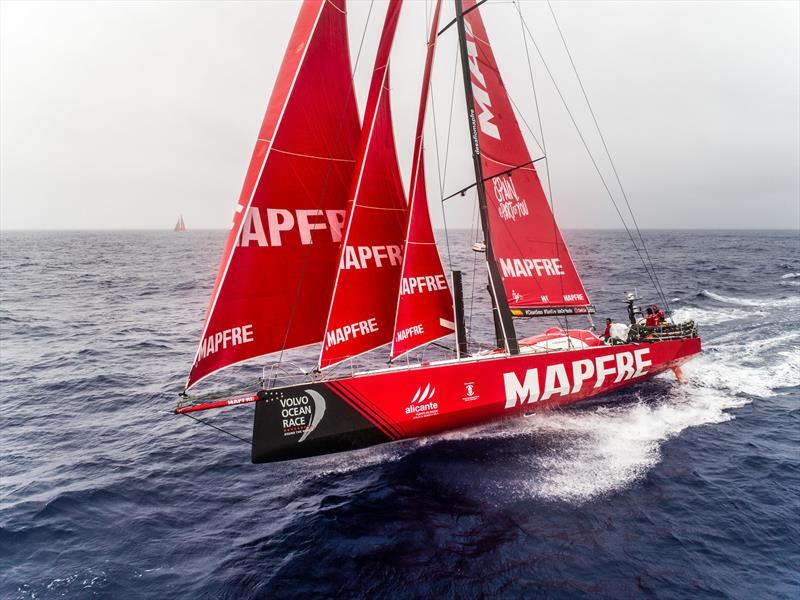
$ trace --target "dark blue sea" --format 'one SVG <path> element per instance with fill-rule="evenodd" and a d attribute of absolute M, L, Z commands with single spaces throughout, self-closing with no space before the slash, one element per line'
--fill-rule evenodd
<path fill-rule="evenodd" d="M 0 245 L 0 598 L 576 598 L 800 598 L 800 242 L 797 232 L 650 231 L 644 233 L 674 318 L 698 321 L 705 352 L 684 368 L 689 383 L 680 386 L 670 373 L 579 407 L 349 453 L 269 465 L 251 465 L 246 442 L 171 412 L 194 355 L 225 235 L 222 231 L 188 232 L 2 232 Z M 625 232 L 572 230 L 565 235 L 599 315 L 624 319 L 623 295 L 635 289 L 649 302 L 658 302 Z M 249 440 L 253 406 L 242 406 L 200 415 L 206 421 Z M 476 342 L 492 340 L 479 270 L 471 335 Z M 221 387 L 252 382 L 262 372 L 258 364 L 236 368 L 208 383 Z M 467 233 L 450 236 L 455 263 L 469 271 L 473 258 Z M 314 351 L 291 358 L 310 367 Z M 523 334 L 546 325 L 537 321 L 521 327 Z"/>

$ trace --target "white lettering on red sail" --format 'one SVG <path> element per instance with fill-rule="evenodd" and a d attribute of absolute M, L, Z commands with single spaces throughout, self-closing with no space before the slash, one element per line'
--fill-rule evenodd
<path fill-rule="evenodd" d="M 220 265 L 196 356 L 186 387 L 190 387 L 213 372 L 242 361 L 281 350 L 322 341 L 326 315 L 319 308 L 327 305 L 331 296 L 349 191 L 357 153 L 360 128 L 352 81 L 344 0 L 306 0 L 302 5 L 273 90 L 248 169 Z M 240 328 L 241 344 L 234 333 Z"/>
<path fill-rule="evenodd" d="M 293 211 L 275 208 L 261 209 L 252 206 L 248 211 L 239 236 L 238 246 L 247 247 L 252 243 L 262 246 L 282 246 L 285 238 L 290 245 L 309 245 L 317 241 L 321 243 L 333 242 L 337 243 L 341 241 L 345 210 L 297 209 Z M 312 231 L 327 231 L 328 233 L 312 235 Z M 267 216 L 262 219 L 262 212 Z"/>
<path fill-rule="evenodd" d="M 395 150 L 389 94 L 389 57 L 401 6 L 402 0 L 390 0 L 379 45 L 365 111 L 364 123 L 353 182 L 347 223 L 339 255 L 338 268 L 319 364 L 322 370 L 383 345 L 391 341 L 395 305 L 399 286 L 407 208 Z"/>
<path fill-rule="evenodd" d="M 506 91 L 478 8 L 465 14 L 465 30 L 479 141 L 489 217 L 489 226 L 494 254 L 498 261 L 509 307 L 582 306 L 590 303 L 554 218 L 534 166 L 530 164 L 531 158 Z M 475 5 L 475 0 L 464 0 L 464 11 Z M 512 173 L 503 173 L 517 167 Z"/>
<path fill-rule="evenodd" d="M 424 165 L 423 129 L 440 12 L 440 0 L 436 4 L 431 27 L 419 108 L 409 194 L 409 210 L 400 289 L 395 318 L 391 355 L 392 360 L 412 350 L 449 334 L 454 331 L 453 301 L 437 248 L 428 210 Z"/>

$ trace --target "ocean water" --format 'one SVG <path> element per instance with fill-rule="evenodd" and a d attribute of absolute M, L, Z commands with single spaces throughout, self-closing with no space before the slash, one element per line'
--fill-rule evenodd
<path fill-rule="evenodd" d="M 226 232 L 191 232 L 2 232 L 0 243 L 0 598 L 272 598 L 295 597 L 386 598 L 798 598 L 800 591 L 800 250 L 797 232 L 644 232 L 675 318 L 698 321 L 705 352 L 684 368 L 689 383 L 680 386 L 669 374 L 573 408 L 350 453 L 270 465 L 251 465 L 246 442 L 171 412 L 194 353 Z M 599 315 L 624 319 L 623 294 L 633 289 L 657 302 L 624 231 L 572 231 L 565 234 Z M 252 405 L 200 415 L 202 420 L 249 439 Z M 492 339 L 484 294 L 474 296 L 471 336 L 479 343 Z M 251 364 L 219 376 L 215 386 L 252 383 L 261 369 Z M 468 270 L 473 261 L 468 233 L 450 237 L 455 263 Z M 547 325 L 537 321 L 521 328 L 524 334 Z M 292 358 L 310 365 L 313 351 Z"/>

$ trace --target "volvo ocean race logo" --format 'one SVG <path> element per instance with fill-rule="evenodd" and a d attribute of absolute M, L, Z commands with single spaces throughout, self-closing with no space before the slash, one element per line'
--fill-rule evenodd
<path fill-rule="evenodd" d="M 314 390 L 306 389 L 304 395 L 287 398 L 279 398 L 281 413 L 284 436 L 302 435 L 297 443 L 303 442 L 319 425 L 326 411 L 326 403 L 324 397 Z"/>
<path fill-rule="evenodd" d="M 405 410 L 405 415 L 411 415 L 413 419 L 432 416 L 438 414 L 438 403 L 432 400 L 436 392 L 436 388 L 431 388 L 430 384 L 427 384 L 424 389 L 420 386 L 417 390 L 409 405 Z"/>

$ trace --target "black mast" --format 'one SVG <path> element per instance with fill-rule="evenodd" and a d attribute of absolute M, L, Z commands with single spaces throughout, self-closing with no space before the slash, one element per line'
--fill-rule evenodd
<path fill-rule="evenodd" d="M 489 270 L 489 289 L 492 300 L 498 346 L 507 348 L 511 355 L 520 354 L 513 322 L 499 270 L 494 254 L 489 228 L 488 213 L 480 151 L 470 72 L 469 68 L 463 12 L 462 0 L 455 0 L 455 8 L 462 68 L 469 126 L 472 140 L 472 151 L 481 221 L 483 231 L 486 257 Z"/>

